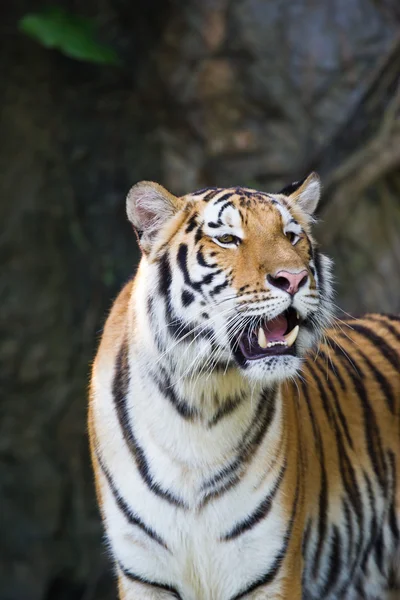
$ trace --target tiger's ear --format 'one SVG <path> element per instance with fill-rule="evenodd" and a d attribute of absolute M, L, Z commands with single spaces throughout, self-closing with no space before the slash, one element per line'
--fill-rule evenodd
<path fill-rule="evenodd" d="M 173 216 L 178 212 L 181 206 L 181 200 L 169 192 L 162 186 L 156 183 L 147 181 L 142 181 L 133 186 L 128 193 L 126 204 L 126 209 L 128 218 L 136 230 L 141 248 L 145 254 L 150 252 L 152 244 L 158 233 L 164 224 Z"/>
<path fill-rule="evenodd" d="M 321 185 L 319 176 L 314 172 L 303 180 L 295 183 L 281 191 L 292 200 L 309 216 L 313 215 L 317 207 L 320 198 L 321 190 Z"/>

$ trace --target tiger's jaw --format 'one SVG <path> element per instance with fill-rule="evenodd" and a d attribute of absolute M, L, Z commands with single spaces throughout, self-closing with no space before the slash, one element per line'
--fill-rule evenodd
<path fill-rule="evenodd" d="M 256 379 L 282 381 L 295 375 L 301 366 L 301 358 L 314 342 L 318 335 L 310 333 L 307 319 L 303 319 L 295 309 L 291 307 L 272 319 L 262 319 L 258 322 L 256 327 L 246 327 L 233 338 L 231 344 L 231 351 L 239 368 L 246 372 L 249 377 Z"/>
<path fill-rule="evenodd" d="M 256 327 L 248 327 L 241 331 L 234 342 L 235 352 L 239 361 L 244 360 L 251 361 L 258 360 L 268 357 L 280 355 L 296 355 L 296 349 L 295 345 L 298 334 L 301 321 L 299 314 L 293 308 L 289 308 L 276 317 L 270 320 L 263 319 Z"/>

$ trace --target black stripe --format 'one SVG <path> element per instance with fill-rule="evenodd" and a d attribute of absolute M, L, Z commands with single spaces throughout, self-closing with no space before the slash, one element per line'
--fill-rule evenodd
<path fill-rule="evenodd" d="M 126 502 L 117 489 L 112 477 L 104 463 L 98 451 L 96 449 L 96 457 L 102 471 L 106 479 L 112 494 L 118 507 L 124 515 L 129 524 L 136 526 L 142 530 L 149 537 L 170 552 L 168 547 L 164 540 L 141 520 L 140 518 Z"/>
<path fill-rule="evenodd" d="M 384 493 L 386 488 L 386 465 L 384 461 L 382 443 L 376 418 L 368 398 L 367 392 L 363 380 L 366 377 L 352 356 L 352 364 L 349 363 L 349 359 L 342 347 L 333 340 L 331 342 L 344 367 L 347 372 L 360 399 L 360 404 L 363 412 L 364 430 L 367 447 L 371 462 L 380 485 Z"/>
<path fill-rule="evenodd" d="M 158 365 L 158 371 L 156 372 L 150 369 L 149 374 L 158 388 L 163 397 L 166 397 L 181 417 L 187 420 L 192 420 L 200 416 L 198 409 L 192 406 L 186 401 L 183 399 L 178 397 L 172 382 L 166 370 L 162 367 Z"/>
<path fill-rule="evenodd" d="M 310 539 L 312 526 L 312 520 L 313 519 L 309 518 L 305 529 L 303 534 L 302 545 L 302 554 L 303 558 L 306 558 L 307 554 L 308 547 Z"/>
<path fill-rule="evenodd" d="M 266 573 L 252 583 L 245 589 L 229 599 L 232 600 L 239 600 L 243 598 L 248 594 L 249 594 L 259 587 L 270 584 L 275 578 L 278 575 L 287 551 L 292 533 L 294 521 L 296 515 L 299 497 L 299 489 L 300 479 L 298 474 L 291 517 L 284 537 L 282 546 L 273 563 Z"/>
<path fill-rule="evenodd" d="M 228 279 L 227 278 L 224 282 L 218 285 L 209 292 L 212 297 L 219 294 L 220 292 L 228 287 L 230 283 Z"/>
<path fill-rule="evenodd" d="M 324 586 L 320 594 L 320 598 L 325 598 L 331 590 L 332 590 L 338 579 L 339 574 L 342 567 L 342 545 L 340 533 L 337 526 L 333 525 L 333 532 L 330 541 L 329 569 Z"/>
<path fill-rule="evenodd" d="M 373 331 L 368 327 L 359 323 L 353 323 L 352 328 L 359 333 L 371 341 L 374 345 L 381 353 L 391 364 L 398 374 L 400 370 L 400 359 L 398 355 L 390 345 L 378 334 Z M 378 321 L 384 325 L 390 330 L 390 325 L 383 321 Z"/>
<path fill-rule="evenodd" d="M 153 333 L 155 343 L 159 352 L 162 353 L 165 351 L 165 346 L 157 326 L 154 326 L 154 301 L 151 296 L 147 298 L 147 311 L 149 322 L 150 328 Z"/>
<path fill-rule="evenodd" d="M 300 383 L 307 407 L 314 435 L 319 462 L 321 477 L 321 482 L 318 503 L 318 535 L 317 546 L 314 557 L 313 572 L 315 578 L 318 572 L 321 556 L 323 543 L 325 539 L 327 524 L 328 502 L 328 482 L 326 470 L 325 459 L 322 437 L 314 415 L 306 382 L 300 379 Z"/>
<path fill-rule="evenodd" d="M 190 276 L 187 264 L 188 256 L 188 246 L 185 244 L 180 244 L 178 249 L 177 256 L 177 263 L 183 275 L 184 281 L 186 285 L 190 287 L 196 291 L 201 292 L 203 285 L 209 285 L 213 280 L 216 275 L 222 272 L 222 269 L 217 269 L 210 273 L 206 275 L 199 281 L 193 281 Z"/>
<path fill-rule="evenodd" d="M 383 536 L 383 532 L 382 529 L 374 542 L 374 550 L 375 562 L 381 574 L 381 575 L 385 576 L 384 561 L 385 555 L 385 551 L 384 553 L 385 548 Z M 367 562 L 370 554 L 366 550 L 365 562 L 365 566 L 367 566 Z M 368 547 L 368 551 L 371 549 Z"/>
<path fill-rule="evenodd" d="M 157 481 L 152 477 L 145 453 L 143 449 L 137 441 L 130 426 L 130 419 L 127 406 L 127 398 L 130 376 L 128 358 L 128 348 L 126 340 L 121 346 L 117 357 L 116 366 L 112 389 L 114 402 L 121 430 L 125 441 L 135 461 L 139 473 L 146 486 L 156 495 L 173 505 L 184 508 L 186 506 L 181 499 L 176 497 L 169 491 L 163 489 Z"/>
<path fill-rule="evenodd" d="M 331 406 L 327 395 L 320 379 L 310 361 L 308 367 L 314 378 L 317 383 L 325 412 L 328 420 L 330 424 L 333 428 L 336 435 L 338 431 L 338 424 L 335 415 Z M 335 388 L 330 378 L 328 377 L 323 380 L 328 387 L 335 406 L 336 412 L 347 442 L 349 446 L 353 449 L 353 442 L 351 438 L 347 422 L 342 410 Z M 317 361 L 314 363 L 323 377 L 323 366 Z M 328 367 L 329 369 L 329 362 Z"/>
<path fill-rule="evenodd" d="M 396 464 L 395 454 L 391 451 L 387 451 L 388 459 L 390 464 L 392 477 L 391 486 L 391 499 L 389 511 L 389 526 L 392 536 L 396 544 L 400 539 L 400 533 L 398 521 L 397 506 L 397 487 Z"/>
<path fill-rule="evenodd" d="M 275 413 L 275 398 L 273 398 L 271 390 L 264 390 L 261 394 L 255 413 L 251 422 L 237 446 L 238 453 L 235 459 L 226 467 L 225 467 L 203 484 L 203 488 L 210 487 L 225 478 L 225 476 L 231 473 L 241 466 L 243 461 L 248 458 L 250 452 L 250 444 L 253 449 L 253 444 L 257 445 L 271 422 Z M 275 397 L 275 389 L 273 393 Z"/>
<path fill-rule="evenodd" d="M 313 250 L 313 257 L 316 271 L 318 279 L 318 285 L 320 289 L 320 292 L 321 296 L 324 296 L 326 291 L 325 286 L 325 281 L 324 277 L 322 264 L 321 259 L 321 253 L 314 249 Z"/>
<path fill-rule="evenodd" d="M 358 595 L 358 600 L 368 600 L 369 597 L 370 599 L 369 593 L 368 596 L 363 586 L 364 581 L 360 580 L 358 580 L 355 588 L 359 596 Z"/>
<path fill-rule="evenodd" d="M 211 420 L 209 421 L 208 426 L 210 428 L 214 427 L 217 424 L 224 418 L 234 412 L 238 406 L 242 403 L 243 399 L 243 394 L 238 394 L 238 395 L 231 397 L 224 401 L 223 405 L 217 410 Z"/>
<path fill-rule="evenodd" d="M 393 539 L 394 537 L 395 542 L 398 542 L 400 538 L 400 532 L 397 519 L 397 511 L 396 506 L 394 501 L 393 501 L 390 506 L 389 513 L 389 525 L 392 535 Z"/>
<path fill-rule="evenodd" d="M 359 536 L 357 546 L 357 557 L 362 547 L 363 537 L 363 502 L 361 493 L 358 485 L 354 468 L 345 448 L 342 435 L 334 417 L 335 429 L 335 437 L 338 447 L 338 456 L 340 467 L 340 473 L 344 488 L 351 502 L 357 518 Z M 323 475 L 323 481 L 321 481 L 318 538 L 317 547 L 314 559 L 313 573 L 315 578 L 318 576 L 320 562 L 324 543 L 326 538 L 328 503 L 327 493 L 325 489 L 327 485 L 324 458 L 321 462 L 321 467 Z M 326 404 L 328 401 L 325 391 L 315 371 L 314 375 L 321 397 Z M 304 382 L 302 385 L 305 395 L 308 395 Z M 307 404 L 310 404 L 309 397 Z M 322 448 L 322 440 L 320 444 Z M 353 568 L 357 563 L 355 562 Z"/>
<path fill-rule="evenodd" d="M 185 323 L 181 318 L 177 317 L 175 312 L 171 309 L 170 312 L 166 314 L 166 322 L 168 331 L 172 337 L 176 340 L 180 339 L 185 342 L 190 342 L 194 340 L 196 336 L 201 337 L 206 337 L 206 329 L 200 331 L 196 333 L 195 326 L 193 326 L 189 323 Z"/>
<path fill-rule="evenodd" d="M 160 295 L 164 298 L 165 304 L 165 318 L 168 331 L 174 339 L 185 338 L 186 343 L 192 341 L 195 336 L 195 331 L 193 327 L 190 323 L 186 323 L 179 317 L 175 313 L 173 309 L 170 296 L 171 292 L 172 275 L 170 262 L 167 253 L 160 258 L 158 269 L 158 287 Z M 208 339 L 214 335 L 210 329 L 205 328 L 196 334 L 200 337 Z M 189 285 L 202 293 L 200 286 L 194 287 L 187 272 L 184 280 L 188 280 Z M 162 348 L 160 337 L 155 333 L 156 342 L 159 350 L 163 351 L 166 349 Z M 148 308 L 152 309 L 152 299 L 150 298 L 148 302 Z M 190 293 L 186 291 L 182 293 Z"/>
<path fill-rule="evenodd" d="M 213 206 L 215 206 L 224 201 L 227 200 L 233 196 L 234 192 L 230 191 L 224 194 L 213 203 Z M 234 193 L 237 193 L 237 189 L 236 192 Z"/>
<path fill-rule="evenodd" d="M 264 192 L 259 192 L 255 190 L 249 188 L 237 187 L 235 189 L 235 194 L 243 196 L 247 198 L 251 198 L 263 195 L 266 195 L 262 193 Z"/>
<path fill-rule="evenodd" d="M 348 503 L 346 499 L 342 499 L 342 503 L 343 511 L 345 519 L 345 526 L 348 538 L 347 546 L 348 550 L 347 555 L 347 560 L 350 562 L 352 558 L 353 550 L 354 537 L 352 519 L 350 509 Z"/>
<path fill-rule="evenodd" d="M 364 481 L 366 485 L 367 495 L 371 511 L 371 515 L 370 524 L 367 531 L 365 531 L 365 536 L 367 543 L 365 543 L 364 555 L 361 561 L 361 569 L 366 573 L 367 563 L 372 549 L 375 545 L 375 550 L 380 547 L 378 531 L 377 512 L 374 493 L 370 478 L 369 477 L 365 470 L 363 470 Z M 382 563 L 377 565 L 382 573 Z M 380 560 L 383 560 L 382 556 Z"/>
<path fill-rule="evenodd" d="M 286 469 L 286 461 L 285 461 L 271 491 L 255 510 L 243 520 L 238 523 L 225 535 L 221 539 L 221 541 L 229 541 L 236 538 L 255 527 L 258 523 L 266 518 L 271 509 L 273 501 L 278 491 L 284 476 Z"/>
<path fill-rule="evenodd" d="M 335 439 L 338 447 L 338 458 L 340 465 L 340 473 L 346 491 L 351 501 L 359 521 L 359 525 L 361 528 L 362 518 L 362 496 L 357 481 L 354 468 L 353 469 L 352 461 L 349 457 L 343 442 L 343 436 L 334 419 L 335 428 L 334 426 Z M 315 378 L 319 392 L 325 404 L 329 403 L 326 394 L 326 393 L 315 371 L 313 377 Z"/>
<path fill-rule="evenodd" d="M 214 187 L 206 187 L 189 194 L 192 196 L 197 196 L 203 194 L 207 192 L 211 193 L 212 192 L 216 192 L 221 191 L 220 188 Z"/>
<path fill-rule="evenodd" d="M 212 273 L 210 273 L 204 276 L 202 280 L 200 282 L 196 282 L 196 285 L 199 285 L 200 287 L 203 285 L 209 285 L 213 280 L 215 276 L 216 275 L 220 273 L 221 271 L 219 268 Z"/>
<path fill-rule="evenodd" d="M 205 339 L 212 340 L 214 336 L 212 329 L 209 327 L 203 327 L 199 330 L 199 325 L 189 322 L 185 322 L 179 317 L 177 315 L 171 306 L 170 311 L 166 310 L 166 323 L 168 331 L 173 338 L 182 342 L 191 342 L 196 339 Z"/>
<path fill-rule="evenodd" d="M 398 341 L 400 341 L 400 331 L 397 330 L 392 324 L 388 322 L 388 319 L 385 319 L 384 323 L 386 328 L 389 330 L 396 339 Z M 400 321 L 400 318 L 398 318 L 398 321 Z"/>
<path fill-rule="evenodd" d="M 227 201 L 221 206 L 218 213 L 218 217 L 217 218 L 219 223 L 221 220 L 221 218 L 222 214 L 227 207 L 229 206 L 234 207 L 234 205 L 231 201 Z"/>
<path fill-rule="evenodd" d="M 197 261 L 201 266 L 208 268 L 214 268 L 218 266 L 217 263 L 208 263 L 205 258 L 203 252 L 203 246 L 201 246 L 198 250 L 196 255 Z"/>
<path fill-rule="evenodd" d="M 186 230 L 184 231 L 187 233 L 189 233 L 195 229 L 197 225 L 197 214 L 193 214 L 187 222 Z"/>
<path fill-rule="evenodd" d="M 197 228 L 194 239 L 195 244 L 197 244 L 202 240 L 203 236 L 202 224 Z"/>
<path fill-rule="evenodd" d="M 400 316 L 387 314 L 372 314 L 365 317 L 377 323 L 383 324 L 392 334 L 396 339 L 400 341 L 400 331 L 395 328 L 389 321 L 393 321 L 399 324 L 400 320 Z"/>
<path fill-rule="evenodd" d="M 171 266 L 167 254 L 164 254 L 159 261 L 158 272 L 159 281 L 158 286 L 160 295 L 164 298 L 165 304 L 165 317 L 169 332 L 174 338 L 185 337 L 186 341 L 193 339 L 194 335 L 182 320 L 176 316 L 173 310 L 170 296 L 172 277 Z M 158 344 L 161 342 L 158 339 Z"/>
<path fill-rule="evenodd" d="M 181 296 L 181 301 L 183 306 L 186 307 L 187 307 L 195 301 L 195 297 L 192 292 L 190 292 L 187 290 L 183 290 Z"/>
<path fill-rule="evenodd" d="M 177 258 L 177 262 L 180 269 L 183 275 L 185 284 L 189 285 L 198 291 L 198 286 L 195 287 L 190 277 L 187 265 L 188 251 L 188 246 L 185 244 L 180 244 L 178 249 Z"/>
<path fill-rule="evenodd" d="M 340 474 L 344 488 L 355 512 L 358 524 L 359 537 L 357 547 L 357 557 L 362 547 L 363 502 L 361 493 L 357 481 L 355 471 L 352 464 L 352 460 L 348 454 L 344 442 L 342 433 L 338 426 L 336 419 L 333 414 L 333 418 L 334 434 L 338 449 L 338 458 L 340 466 Z M 329 403 L 326 393 L 319 379 L 314 371 L 314 375 L 324 406 Z M 319 538 L 319 545 L 316 555 L 316 561 L 314 565 L 314 573 L 318 573 L 317 572 L 322 551 L 323 539 Z M 348 430 L 347 429 L 348 436 L 347 440 L 351 449 L 353 446 Z M 343 419 L 342 426 L 346 422 L 343 414 Z M 337 400 L 337 407 L 341 406 Z"/>
<path fill-rule="evenodd" d="M 329 352 L 329 348 L 328 350 L 328 354 L 325 353 L 322 349 L 318 349 L 318 357 L 320 357 L 325 363 L 329 365 L 342 390 L 343 391 L 347 390 L 346 389 L 345 381 L 344 380 L 340 373 L 340 370 L 335 368 L 335 367 L 334 363 L 333 365 L 331 359 Z"/>
<path fill-rule="evenodd" d="M 315 439 L 315 443 L 318 456 L 320 464 L 324 464 L 324 454 L 323 449 L 322 438 L 321 433 L 314 414 L 311 404 L 310 397 L 307 386 L 306 382 L 302 379 L 300 379 L 300 384 L 306 403 L 313 432 Z"/>
<path fill-rule="evenodd" d="M 131 571 L 127 569 L 118 561 L 118 565 L 123 575 L 132 581 L 156 588 L 160 591 L 168 592 L 174 595 L 177 600 L 183 600 L 176 588 L 168 584 L 164 583 L 157 582 L 151 581 L 144 577 L 136 574 Z"/>
<path fill-rule="evenodd" d="M 171 269 L 167 254 L 165 254 L 159 259 L 158 272 L 158 277 L 159 283 L 158 287 L 160 295 L 166 298 L 168 297 L 171 284 L 172 280 L 172 276 Z"/>
<path fill-rule="evenodd" d="M 375 366 L 364 352 L 359 348 L 357 348 L 357 351 L 368 366 L 368 367 L 372 372 L 381 389 L 389 410 L 395 415 L 395 399 L 393 389 L 390 383 L 383 373 Z"/>
<path fill-rule="evenodd" d="M 389 320 L 392 320 L 396 322 L 400 322 L 400 315 L 396 314 L 386 313 L 382 315 L 382 316 Z"/>
<path fill-rule="evenodd" d="M 233 487 L 240 479 L 238 473 L 250 459 L 264 438 L 274 417 L 276 409 L 276 390 L 274 388 L 265 390 L 261 393 L 259 401 L 252 420 L 237 446 L 236 451 L 236 456 L 230 463 L 209 479 L 202 486 L 202 490 L 207 492 L 203 501 L 203 505 L 207 503 L 210 499 L 217 497 Z"/>
<path fill-rule="evenodd" d="M 210 191 L 201 199 L 205 202 L 207 202 L 215 197 L 221 190 L 220 188 L 210 188 L 211 191 Z"/>

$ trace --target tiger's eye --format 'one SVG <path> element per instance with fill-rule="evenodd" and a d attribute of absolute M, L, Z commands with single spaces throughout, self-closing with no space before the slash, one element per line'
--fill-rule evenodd
<path fill-rule="evenodd" d="M 225 234 L 223 235 L 218 237 L 217 240 L 222 243 L 226 244 L 233 243 L 236 241 L 235 236 L 229 234 Z"/>

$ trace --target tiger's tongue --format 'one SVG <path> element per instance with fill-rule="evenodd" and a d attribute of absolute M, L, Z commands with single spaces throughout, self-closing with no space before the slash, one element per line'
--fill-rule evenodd
<path fill-rule="evenodd" d="M 271 320 L 264 323 L 263 328 L 266 337 L 269 342 L 278 341 L 282 341 L 287 329 L 288 325 L 286 317 L 283 315 L 279 315 L 279 316 Z"/>

